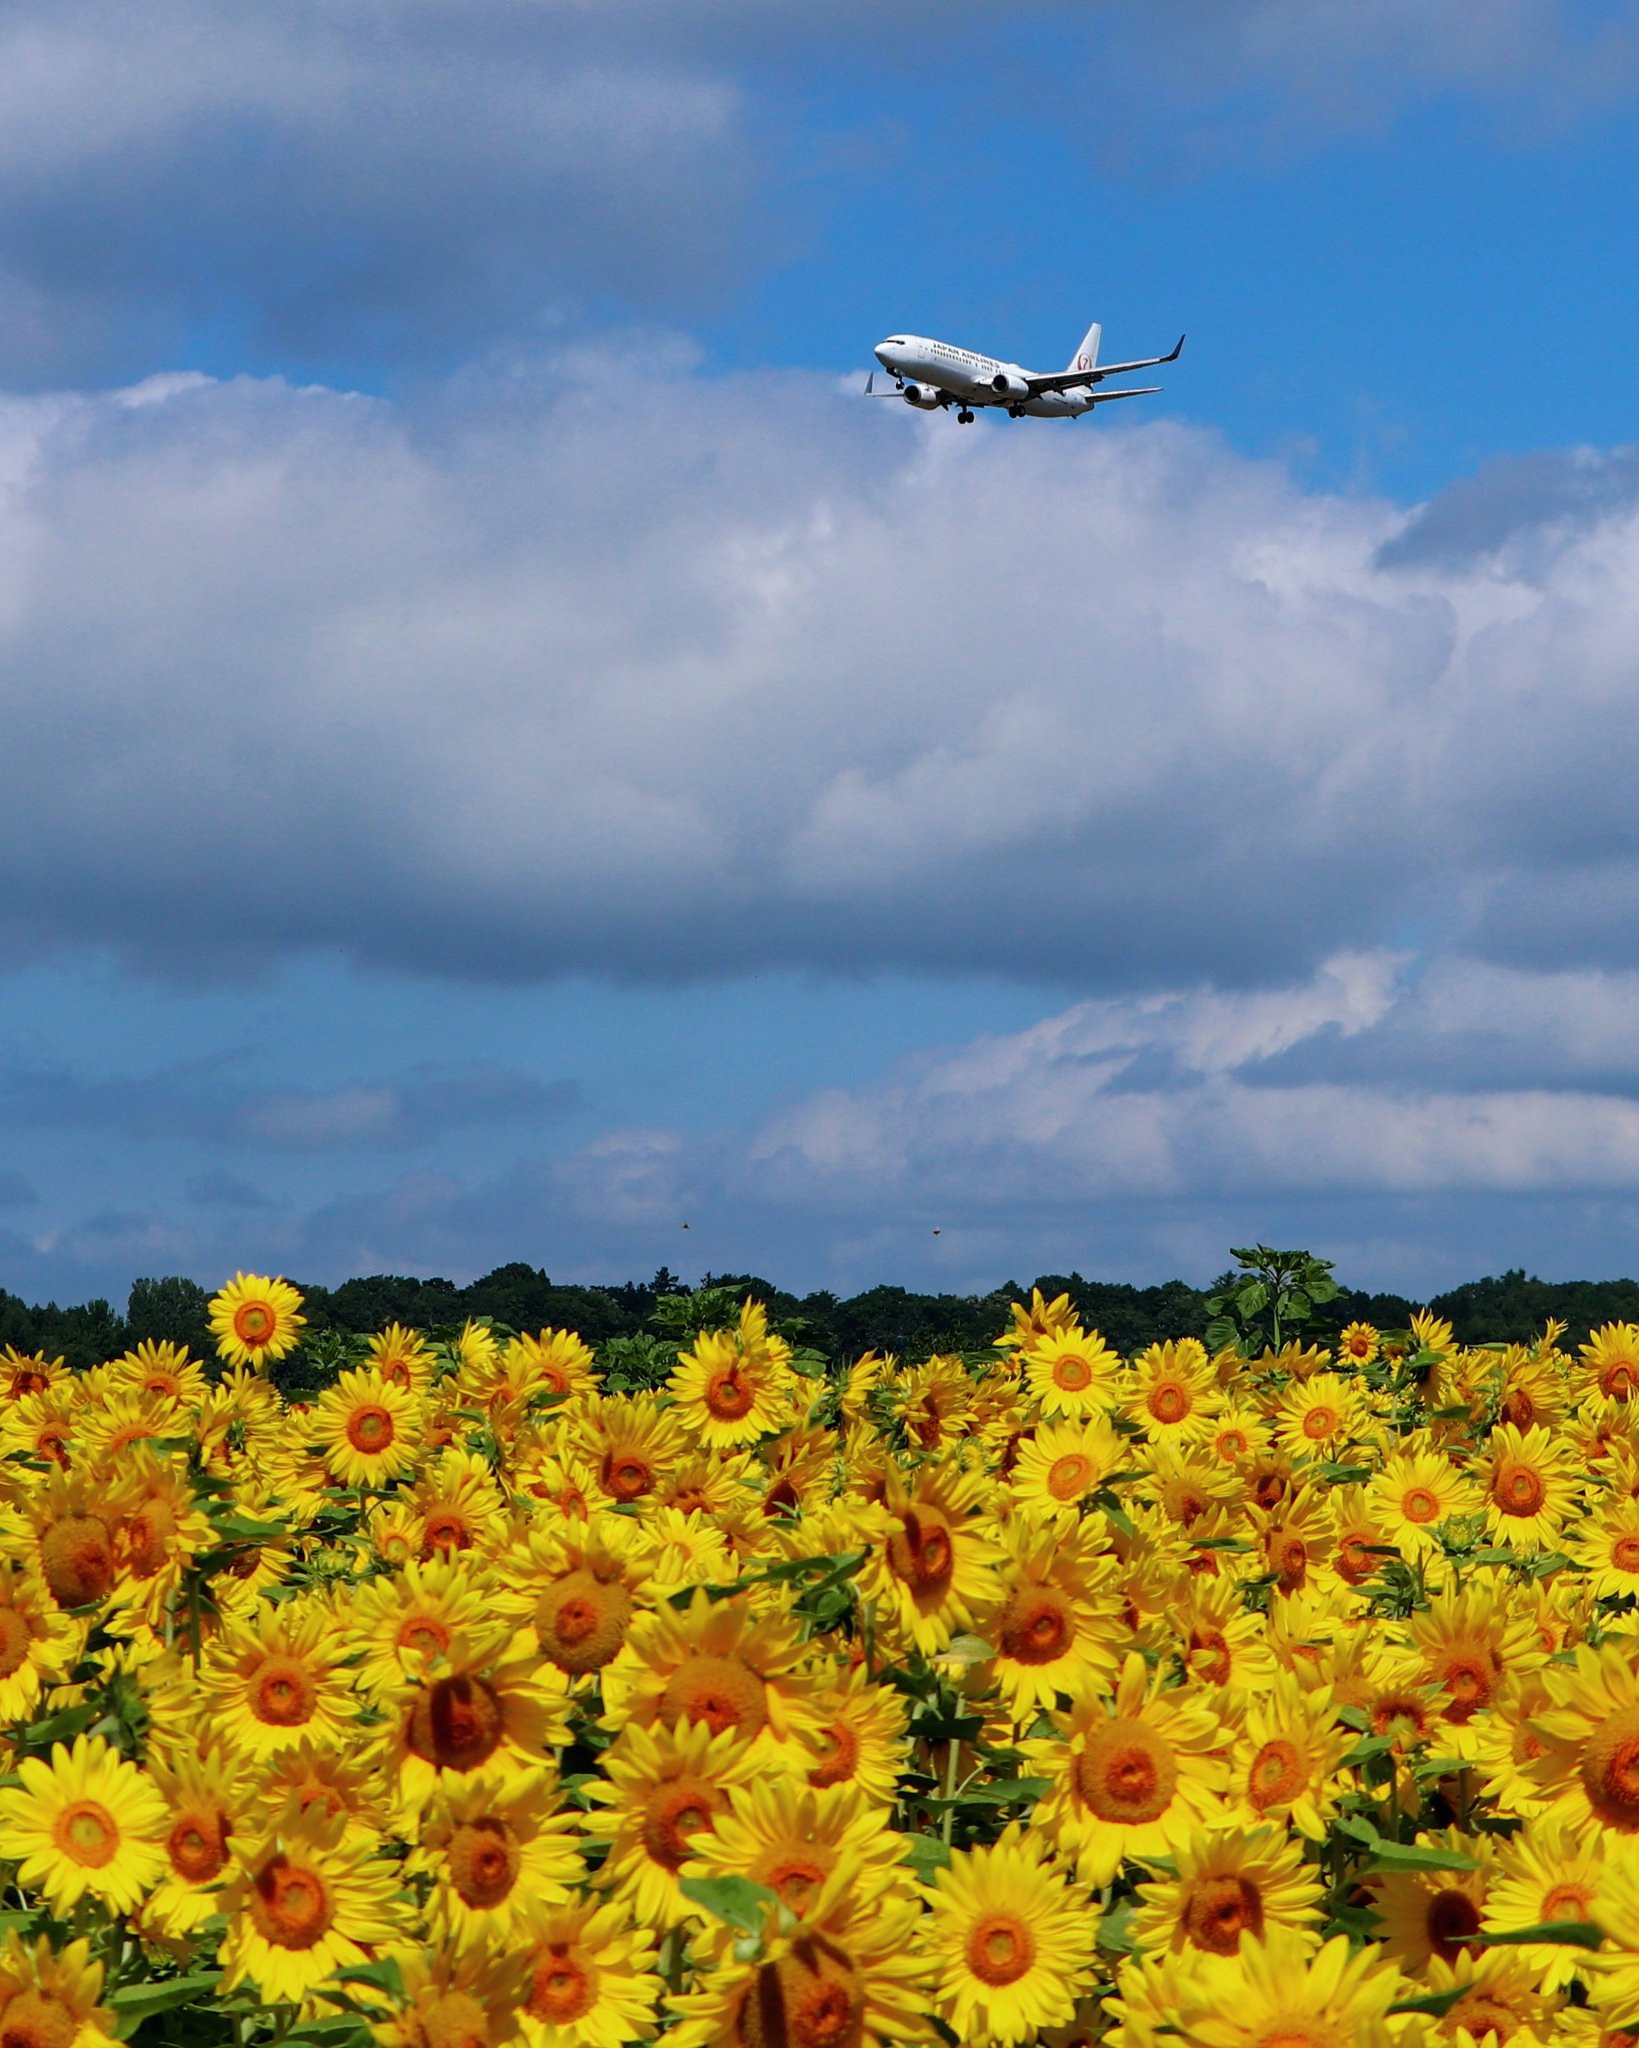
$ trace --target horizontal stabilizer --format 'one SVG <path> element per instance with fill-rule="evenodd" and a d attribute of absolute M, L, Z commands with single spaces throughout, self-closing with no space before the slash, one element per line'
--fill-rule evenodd
<path fill-rule="evenodd" d="M 1090 403 L 1094 405 L 1137 396 L 1152 395 L 1160 391 L 1163 387 L 1133 387 L 1104 392 L 1095 392 L 1090 394 Z"/>

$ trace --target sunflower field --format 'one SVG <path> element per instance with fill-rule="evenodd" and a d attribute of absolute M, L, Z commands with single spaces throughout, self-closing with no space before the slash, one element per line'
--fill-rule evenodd
<path fill-rule="evenodd" d="M 778 1332 L 754 1300 L 667 1343 L 466 1327 L 331 1340 L 330 1383 L 309 1400 L 282 1394 L 271 1371 L 301 1341 L 302 1298 L 284 1282 L 240 1274 L 210 1305 L 216 1360 L 152 1341 L 92 1371 L 0 1352 L 0 1879 L 0 2047 L 617 2048 L 861 2048 L 870 2043 L 1350 2048 L 1639 2043 L 1639 1327 L 1609 1323 L 1583 1343 L 1463 1348 L 1428 1314 L 1399 1334 L 1350 1323 L 1329 1349 L 1283 1331 L 1250 1282 L 1207 1332 L 1122 1357 L 1038 1292 L 983 1354 L 830 1363 Z"/>

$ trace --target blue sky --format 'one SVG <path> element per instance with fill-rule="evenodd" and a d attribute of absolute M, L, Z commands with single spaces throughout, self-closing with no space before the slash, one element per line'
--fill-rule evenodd
<path fill-rule="evenodd" d="M 520 1257 L 567 1278 L 755 1267 L 791 1285 L 982 1285 L 1069 1265 L 1107 1277 L 1209 1276 L 1245 1238 L 1312 1242 L 1356 1281 L 1422 1291 L 1507 1264 L 1588 1276 L 1639 1265 L 1638 457 L 1633 445 L 1639 5 L 1497 0 L 1485 20 L 1445 0 L 1200 0 L 816 10 L 780 0 L 421 0 L 385 10 L 161 0 L 136 48 L 113 0 L 64 13 L 27 0 L 0 13 L 0 1284 L 28 1296 L 120 1295 L 139 1272 L 474 1272 Z M 908 326 L 1056 367 L 1093 317 L 1122 356 L 1190 341 L 1161 398 L 1092 424 L 927 421 L 857 397 L 875 339 Z"/>

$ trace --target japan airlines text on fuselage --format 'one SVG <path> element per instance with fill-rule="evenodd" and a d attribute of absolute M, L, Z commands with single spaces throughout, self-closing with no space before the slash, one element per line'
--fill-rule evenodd
<path fill-rule="evenodd" d="M 1150 394 L 1160 387 L 1097 389 L 1110 376 L 1177 360 L 1184 338 L 1167 356 L 1102 366 L 1097 361 L 1101 330 L 1094 324 L 1064 372 L 1037 374 L 1018 364 L 982 355 L 935 339 L 913 335 L 891 335 L 875 348 L 876 359 L 895 381 L 894 392 L 874 392 L 874 375 L 866 390 L 874 395 L 897 395 L 924 411 L 955 404 L 959 420 L 971 420 L 975 407 L 999 407 L 1014 416 L 1073 418 L 1115 399 Z"/>

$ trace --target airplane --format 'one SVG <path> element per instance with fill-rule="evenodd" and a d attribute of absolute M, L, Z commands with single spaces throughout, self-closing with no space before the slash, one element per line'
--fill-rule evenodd
<path fill-rule="evenodd" d="M 1102 392 L 1092 388 L 1108 377 L 1174 362 L 1182 354 L 1183 335 L 1170 353 L 1156 358 L 1098 366 L 1101 324 L 1093 323 L 1065 371 L 1043 375 L 1013 364 L 916 335 L 893 335 L 875 348 L 876 361 L 894 378 L 894 388 L 875 389 L 875 371 L 867 379 L 866 396 L 900 397 L 915 408 L 930 411 L 955 404 L 959 423 L 972 423 L 975 407 L 1001 407 L 1012 417 L 1077 418 L 1102 403 L 1154 393 L 1162 387 L 1128 387 Z"/>

